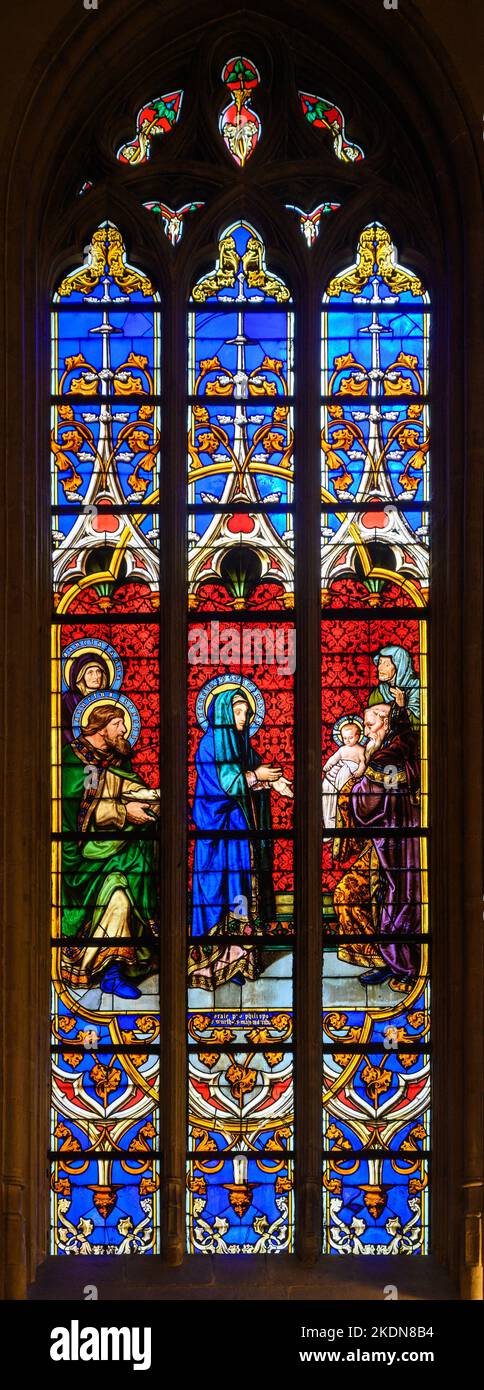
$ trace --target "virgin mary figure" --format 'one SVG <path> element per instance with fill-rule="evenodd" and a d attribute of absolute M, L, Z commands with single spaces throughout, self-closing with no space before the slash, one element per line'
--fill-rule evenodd
<path fill-rule="evenodd" d="M 208 726 L 200 742 L 195 758 L 197 777 L 192 817 L 199 834 L 196 841 L 193 880 L 192 936 L 210 938 L 208 946 L 191 946 L 189 970 L 193 987 L 209 989 L 231 980 L 255 979 L 260 972 L 259 952 L 239 941 L 213 941 L 214 937 L 241 937 L 265 932 L 277 915 L 272 874 L 273 860 L 270 787 L 285 796 L 292 796 L 292 790 L 280 767 L 264 765 L 251 743 L 249 724 L 252 711 L 247 691 L 242 686 L 223 690 L 215 695 L 207 713 Z"/>

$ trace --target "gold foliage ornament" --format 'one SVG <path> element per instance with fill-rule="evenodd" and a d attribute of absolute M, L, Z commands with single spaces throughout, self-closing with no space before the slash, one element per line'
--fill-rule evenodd
<path fill-rule="evenodd" d="M 229 232 L 219 241 L 219 254 L 216 268 L 196 284 L 193 289 L 193 300 L 198 303 L 205 303 L 207 299 L 218 294 L 222 288 L 234 288 L 238 276 L 243 275 L 249 288 L 258 288 L 278 302 L 286 302 L 290 297 L 289 289 L 278 278 L 268 274 L 265 263 L 265 250 L 263 242 L 252 229 L 243 255 L 239 255 L 233 235 Z"/>
<path fill-rule="evenodd" d="M 409 291 L 415 296 L 421 296 L 424 292 L 422 284 L 417 276 L 400 266 L 396 261 L 396 249 L 386 228 L 377 223 L 372 223 L 363 229 L 358 243 L 356 264 L 346 271 L 333 278 L 328 287 L 328 298 L 339 297 L 342 292 L 356 294 L 365 287 L 373 276 L 380 275 L 393 293 L 398 294 Z"/>
<path fill-rule="evenodd" d="M 126 260 L 126 250 L 120 230 L 110 222 L 104 222 L 94 233 L 88 251 L 87 264 L 64 278 L 59 287 L 57 295 L 57 299 L 68 298 L 74 292 L 87 294 L 95 290 L 105 275 L 110 276 L 119 289 L 128 294 L 140 291 L 146 298 L 154 295 L 153 287 L 148 277 L 128 264 Z"/>

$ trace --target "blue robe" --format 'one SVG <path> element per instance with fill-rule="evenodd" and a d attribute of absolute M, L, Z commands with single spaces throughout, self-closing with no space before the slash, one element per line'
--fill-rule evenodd
<path fill-rule="evenodd" d="M 272 842 L 263 836 L 271 830 L 270 794 L 265 788 L 251 793 L 244 774 L 260 765 L 260 758 L 251 745 L 248 726 L 241 731 L 236 730 L 232 702 L 236 695 L 246 698 L 244 689 L 220 692 L 213 700 L 208 713 L 209 727 L 200 742 L 195 758 L 197 777 L 192 818 L 198 830 L 207 832 L 196 841 L 193 880 L 192 932 L 194 936 L 207 935 L 218 928 L 221 932 L 228 929 L 229 921 L 234 918 L 232 930 L 239 924 L 242 932 L 249 918 L 260 929 L 275 918 L 275 903 L 272 876 Z M 251 918 L 255 896 L 257 900 L 256 918 Z"/>

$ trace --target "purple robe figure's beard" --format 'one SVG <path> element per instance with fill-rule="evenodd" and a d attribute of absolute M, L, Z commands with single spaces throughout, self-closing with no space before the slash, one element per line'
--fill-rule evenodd
<path fill-rule="evenodd" d="M 372 754 L 380 749 L 388 731 L 385 727 L 381 732 L 374 735 L 367 742 L 365 749 L 366 760 L 369 761 Z"/>

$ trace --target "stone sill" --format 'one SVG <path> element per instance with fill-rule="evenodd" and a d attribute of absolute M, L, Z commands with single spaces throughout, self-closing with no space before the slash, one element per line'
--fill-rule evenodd
<path fill-rule="evenodd" d="M 39 1268 L 36 1279 L 28 1293 L 28 1300 L 84 1300 L 86 1285 L 96 1285 L 100 1299 L 129 1301 L 254 1300 L 385 1301 L 383 1291 L 388 1284 L 396 1286 L 400 1301 L 455 1301 L 459 1295 L 446 1271 L 433 1258 L 389 1257 L 323 1257 L 312 1267 L 304 1266 L 294 1257 L 206 1256 L 187 1256 L 180 1267 L 170 1267 L 160 1257 L 82 1256 L 74 1259 L 50 1257 Z"/>

